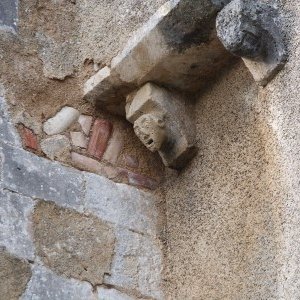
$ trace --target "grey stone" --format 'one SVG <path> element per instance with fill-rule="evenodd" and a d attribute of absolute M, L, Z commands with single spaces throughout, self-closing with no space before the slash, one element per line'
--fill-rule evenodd
<path fill-rule="evenodd" d="M 33 267 L 31 280 L 29 282 L 26 290 L 20 299 L 23 300 L 84 300 L 90 300 L 94 299 L 91 286 L 87 283 L 78 281 L 73 279 L 68 279 L 57 275 L 52 271 L 43 266 L 36 265 Z"/>
<path fill-rule="evenodd" d="M 30 229 L 31 229 L 30 222 L 30 216 L 33 210 L 34 206 L 34 201 L 27 197 L 14 193 L 8 191 L 4 191 L 0 189 L 0 246 L 4 246 L 9 252 L 19 257 L 34 260 L 34 246 L 32 240 Z"/>
<path fill-rule="evenodd" d="M 41 141 L 41 148 L 43 152 L 46 156 L 52 160 L 56 159 L 59 160 L 65 160 L 69 158 L 70 156 L 70 151 L 71 147 L 69 139 L 66 136 L 62 135 L 55 135 Z"/>
<path fill-rule="evenodd" d="M 15 29 L 17 28 L 18 14 L 18 0 L 1 0 L 0 7 L 0 28 L 1 30 L 1 26 L 6 26 Z"/>
<path fill-rule="evenodd" d="M 109 289 L 101 287 L 97 289 L 98 296 L 97 300 L 134 300 L 136 299 L 132 297 L 120 292 L 117 290 L 112 288 L 110 289 Z"/>
<path fill-rule="evenodd" d="M 114 104 L 124 101 L 127 95 L 140 86 L 150 81 L 155 82 L 163 86 L 172 87 L 180 90 L 192 92 L 198 91 L 219 74 L 220 69 L 227 65 L 230 59 L 230 55 L 225 50 L 217 39 L 214 29 L 215 15 L 222 6 L 221 1 L 172 0 L 167 2 L 138 30 L 134 33 L 125 46 L 112 61 L 110 67 L 105 67 L 87 81 L 84 87 L 85 98 L 91 102 L 110 108 Z"/>
<path fill-rule="evenodd" d="M 61 208 L 52 203 L 42 201 L 36 207 L 33 216 L 33 232 L 36 249 L 37 254 L 47 266 L 57 273 L 66 276 L 89 282 L 93 285 L 102 284 L 103 280 L 104 274 L 110 273 L 110 267 L 113 255 L 115 238 L 113 229 L 102 221 L 92 216 L 87 216 L 70 209 Z"/>
<path fill-rule="evenodd" d="M 249 0 L 233 0 L 218 14 L 217 21 L 217 32 L 218 36 L 227 50 L 234 54 L 243 58 L 247 67 L 248 67 L 254 78 L 258 82 L 262 85 L 266 85 L 284 65 L 286 61 L 286 52 L 279 26 L 280 26 L 280 20 L 278 12 L 270 2 L 266 3 Z"/>
<path fill-rule="evenodd" d="M 141 297 L 151 297 L 158 300 L 160 299 L 164 299 L 161 286 L 163 263 L 162 261 L 163 255 L 160 243 L 158 240 L 130 231 L 126 229 L 118 228 L 116 232 L 117 242 L 116 248 L 111 270 L 111 275 L 106 275 L 104 282 L 117 287 L 134 290 L 139 292 Z"/>
<path fill-rule="evenodd" d="M 156 235 L 156 230 L 158 215 L 155 205 L 155 200 L 154 196 L 150 194 L 124 184 L 115 183 L 103 177 L 93 174 L 85 173 L 86 185 L 85 208 L 87 212 L 90 212 L 96 215 L 103 220 L 134 230 L 152 235 Z"/>
<path fill-rule="evenodd" d="M 10 119 L 7 106 L 3 97 L 2 98 L 0 94 L 0 140 L 2 140 L 21 147 L 21 143 L 19 135 L 18 135 L 14 126 L 11 122 Z"/>
<path fill-rule="evenodd" d="M 31 276 L 31 271 L 29 263 L 24 260 L 15 257 L 5 251 L 0 250 L 0 285 L 1 297 L 0 295 L 1 300 L 17 300 L 22 294 L 25 289 L 28 282 Z"/>
<path fill-rule="evenodd" d="M 22 149 L 15 148 L 6 144 L 0 142 L 0 157 L 3 157 L 3 186 L 11 190 L 22 194 L 29 197 L 55 201 L 59 205 L 78 209 L 79 211 L 82 206 L 82 203 L 84 191 L 84 179 L 82 175 L 79 171 L 69 168 L 63 166 L 58 163 L 49 161 L 39 157 Z"/>

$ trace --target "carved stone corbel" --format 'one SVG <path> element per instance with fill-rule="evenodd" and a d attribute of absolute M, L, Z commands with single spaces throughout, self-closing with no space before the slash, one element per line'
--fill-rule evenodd
<path fill-rule="evenodd" d="M 128 95 L 126 103 L 126 117 L 134 126 L 134 130 L 136 134 L 141 141 L 150 151 L 154 152 L 158 151 L 162 159 L 165 166 L 177 169 L 183 168 L 191 158 L 196 154 L 196 149 L 194 145 L 195 140 L 194 133 L 195 135 L 194 125 L 191 119 L 189 109 L 190 103 L 186 103 L 185 99 L 180 95 L 176 93 L 160 87 L 152 83 L 147 83 L 138 90 Z"/>
<path fill-rule="evenodd" d="M 287 57 L 285 48 L 279 26 L 279 17 L 277 9 L 269 3 L 255 0 L 233 0 L 218 14 L 216 22 L 217 34 L 220 40 L 228 51 L 237 56 L 242 57 L 247 67 L 248 67 L 254 78 L 260 85 L 266 85 L 285 64 Z"/>

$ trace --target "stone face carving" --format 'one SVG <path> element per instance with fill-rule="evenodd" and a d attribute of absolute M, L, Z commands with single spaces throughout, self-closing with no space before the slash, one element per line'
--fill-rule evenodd
<path fill-rule="evenodd" d="M 128 95 L 126 107 L 126 117 L 134 126 L 134 131 L 141 141 L 150 151 L 154 152 L 158 151 L 165 165 L 177 169 L 183 168 L 196 152 L 194 145 L 194 125 L 191 120 L 190 109 L 191 104 L 186 102 L 182 96 L 151 83 L 147 83 L 140 89 Z"/>
<path fill-rule="evenodd" d="M 155 152 L 160 150 L 167 139 L 165 128 L 165 123 L 162 117 L 150 114 L 145 114 L 138 118 L 134 123 L 134 130 L 136 134 L 143 143 L 150 151 Z"/>
<path fill-rule="evenodd" d="M 286 53 L 280 30 L 278 26 L 279 22 L 278 12 L 275 7 L 262 1 L 246 0 L 233 0 L 218 14 L 217 21 L 217 33 L 219 38 L 227 50 L 233 54 L 242 57 L 246 65 L 257 82 L 262 85 L 266 85 L 283 66 L 286 60 Z"/>

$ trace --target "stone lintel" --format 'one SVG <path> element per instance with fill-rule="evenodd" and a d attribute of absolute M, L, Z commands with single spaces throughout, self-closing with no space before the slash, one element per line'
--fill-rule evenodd
<path fill-rule="evenodd" d="M 162 86 L 174 88 L 182 91 L 194 93 L 201 89 L 207 82 L 211 81 L 230 60 L 231 56 L 224 48 L 217 38 L 215 30 L 215 18 L 218 11 L 229 1 L 207 0 L 196 1 L 192 0 L 172 0 L 163 5 L 130 39 L 122 51 L 112 61 L 110 66 L 102 69 L 85 83 L 84 90 L 85 99 L 102 107 L 110 108 L 125 100 L 128 94 L 144 84 L 150 81 Z"/>

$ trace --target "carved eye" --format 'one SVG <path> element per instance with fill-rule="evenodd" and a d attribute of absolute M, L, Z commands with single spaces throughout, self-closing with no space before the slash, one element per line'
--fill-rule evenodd
<path fill-rule="evenodd" d="M 147 145 L 150 145 L 154 142 L 153 139 L 150 139 L 147 143 Z"/>

